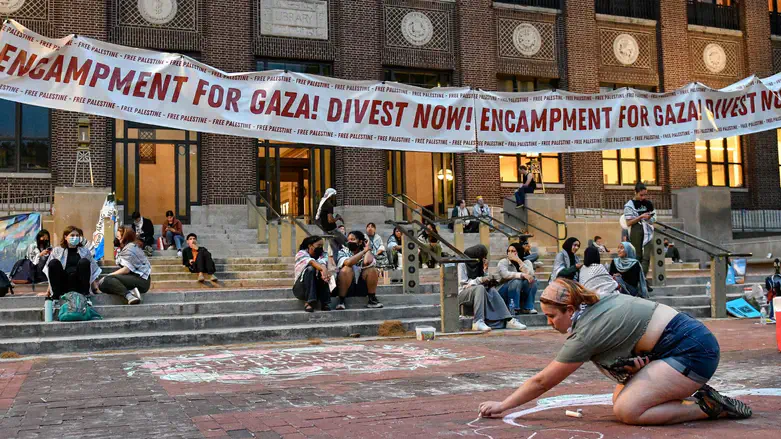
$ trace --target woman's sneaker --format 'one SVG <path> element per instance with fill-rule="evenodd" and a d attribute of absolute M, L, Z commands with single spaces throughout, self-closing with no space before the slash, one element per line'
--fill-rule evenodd
<path fill-rule="evenodd" d="M 535 309 L 531 309 L 527 310 L 525 309 L 520 311 L 521 314 L 538 314 L 538 311 Z"/>
<path fill-rule="evenodd" d="M 378 300 L 375 298 L 371 299 L 370 298 L 367 304 L 367 308 L 372 308 L 376 309 L 383 308 L 383 304 Z"/>
<path fill-rule="evenodd" d="M 137 289 L 139 288 L 134 288 L 128 291 L 133 295 L 133 296 L 137 298 L 139 302 L 143 299 L 142 298 L 140 291 Z"/>
<path fill-rule="evenodd" d="M 485 324 L 486 323 L 482 320 L 477 320 L 473 323 L 472 327 L 472 331 L 491 331 L 492 328 Z"/>
<path fill-rule="evenodd" d="M 518 321 L 514 318 L 513 318 L 506 323 L 506 329 L 520 330 L 524 330 L 527 329 L 527 326 Z"/>
<path fill-rule="evenodd" d="M 707 385 L 703 385 L 703 387 L 694 394 L 694 396 L 702 410 L 712 419 L 718 418 L 722 412 L 726 412 L 728 418 L 735 419 L 745 419 L 751 417 L 753 413 L 750 407 L 739 400 L 721 395 L 718 391 Z"/>
<path fill-rule="evenodd" d="M 140 299 L 136 297 L 130 292 L 129 292 L 127 293 L 126 293 L 125 297 L 129 305 L 137 304 L 140 303 Z"/>

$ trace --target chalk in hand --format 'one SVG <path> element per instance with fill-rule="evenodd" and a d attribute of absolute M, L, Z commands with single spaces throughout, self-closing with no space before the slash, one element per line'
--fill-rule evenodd
<path fill-rule="evenodd" d="M 583 414 L 582 413 L 578 411 L 574 411 L 566 410 L 565 413 L 565 415 L 571 417 L 582 418 L 583 416 Z"/>

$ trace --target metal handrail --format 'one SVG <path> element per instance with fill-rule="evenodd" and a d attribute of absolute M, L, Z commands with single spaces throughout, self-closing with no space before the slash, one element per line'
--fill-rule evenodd
<path fill-rule="evenodd" d="M 479 262 L 477 259 L 471 258 L 444 239 L 435 231 L 429 231 L 437 240 L 445 245 L 449 249 L 455 253 L 456 258 L 443 258 L 437 255 L 429 248 L 428 243 L 423 242 L 417 237 L 412 229 L 409 230 L 402 226 L 416 225 L 422 228 L 426 228 L 424 224 L 417 220 L 409 221 L 404 221 L 386 220 L 386 224 L 392 225 L 400 230 L 400 232 L 417 243 L 419 249 L 428 255 L 437 263 L 441 264 L 452 263 Z"/>
<path fill-rule="evenodd" d="M 482 215 L 479 217 L 470 216 L 453 217 L 446 219 L 439 224 L 448 224 L 453 223 L 459 220 L 475 220 L 488 225 L 507 237 L 508 239 L 512 239 L 516 238 L 521 239 L 533 237 L 533 235 L 516 228 L 496 218 L 489 215 Z M 492 224 L 491 221 L 498 223 L 498 224 L 511 230 L 513 234 L 508 233 Z"/>
<path fill-rule="evenodd" d="M 557 240 L 565 240 L 568 236 L 568 230 L 566 222 L 556 220 L 538 211 L 528 207 L 529 206 L 524 206 L 523 208 L 528 211 L 533 213 L 553 223 L 556 227 L 557 233 L 560 225 L 564 225 L 564 236 L 561 238 L 541 229 L 538 227 L 531 224 L 528 220 L 524 220 L 506 210 L 505 209 L 504 213 L 517 220 L 527 225 L 527 228 L 531 227 Z M 509 197 L 505 197 L 504 199 L 515 203 L 515 200 Z"/>
<path fill-rule="evenodd" d="M 405 194 L 386 194 L 386 196 L 390 197 L 395 200 L 399 201 L 402 205 L 406 207 L 413 212 L 418 213 L 421 217 L 433 222 L 440 222 L 442 218 L 429 209 L 423 206 L 412 198 Z M 404 201 L 404 198 L 413 204 L 418 208 L 412 207 L 409 203 Z"/>
<path fill-rule="evenodd" d="M 657 221 L 655 224 L 665 229 L 660 231 L 657 227 L 655 231 L 663 236 L 670 238 L 703 252 L 712 257 L 752 257 L 753 253 L 733 253 L 729 250 L 695 235 L 691 234 L 672 226 Z M 704 248 L 685 239 L 680 236 L 675 236 L 670 232 L 673 232 L 693 240 L 706 246 L 709 246 L 718 250 L 718 253 Z"/>
<path fill-rule="evenodd" d="M 258 191 L 247 193 L 245 197 L 248 203 L 253 206 L 258 214 L 268 221 L 268 215 L 263 215 L 263 213 L 260 209 L 258 202 L 262 202 L 263 205 L 275 215 L 275 219 L 279 219 L 283 218 L 283 215 L 279 214 L 272 206 L 270 202 Z M 254 195 L 257 197 L 254 203 L 249 196 Z"/>

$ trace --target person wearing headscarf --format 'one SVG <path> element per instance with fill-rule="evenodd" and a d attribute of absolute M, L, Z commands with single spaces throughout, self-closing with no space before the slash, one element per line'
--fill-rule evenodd
<path fill-rule="evenodd" d="M 600 263 L 600 250 L 594 246 L 589 246 L 584 252 L 584 256 L 583 265 L 580 269 L 578 278 L 580 284 L 584 286 L 588 290 L 596 292 L 601 298 L 609 294 L 616 293 L 619 288 L 618 284 L 608 271 L 605 266 Z"/>
<path fill-rule="evenodd" d="M 533 264 L 529 261 L 524 261 L 522 257 L 524 250 L 522 243 L 511 243 L 507 249 L 507 257 L 498 262 L 498 273 L 502 283 L 498 291 L 512 313 L 533 314 L 538 313 L 534 307 L 534 303 L 537 290 L 537 284 L 533 269 Z M 509 306 L 512 302 L 513 306 Z"/>
<path fill-rule="evenodd" d="M 644 273 L 641 264 L 636 258 L 636 251 L 633 245 L 628 242 L 622 242 L 618 248 L 618 257 L 613 259 L 610 266 L 609 272 L 618 283 L 624 292 L 633 296 L 638 296 L 644 298 L 648 297 L 648 290 Z"/>
<path fill-rule="evenodd" d="M 563 277 L 574 280 L 577 280 L 578 271 L 582 265 L 579 258 L 576 254 L 580 246 L 580 241 L 576 238 L 570 237 L 563 243 L 561 251 L 555 257 L 553 268 L 551 273 L 550 280 L 554 280 L 558 277 Z"/>
<path fill-rule="evenodd" d="M 321 199 L 315 217 L 315 221 L 325 233 L 334 234 L 335 238 L 330 240 L 332 251 L 332 255 L 337 255 L 347 241 L 345 236 L 337 231 L 337 221 L 345 222 L 340 215 L 334 213 L 336 189 L 328 188 Z"/>
<path fill-rule="evenodd" d="M 483 245 L 476 245 L 465 250 L 463 254 L 477 261 L 459 264 L 458 271 L 459 286 L 458 297 L 459 305 L 468 305 L 473 308 L 474 314 L 472 330 L 477 331 L 489 331 L 494 328 L 519 329 L 526 329 L 526 326 L 514 319 L 498 292 L 492 285 L 496 283 L 493 276 L 487 274 L 488 260 L 488 249 Z"/>

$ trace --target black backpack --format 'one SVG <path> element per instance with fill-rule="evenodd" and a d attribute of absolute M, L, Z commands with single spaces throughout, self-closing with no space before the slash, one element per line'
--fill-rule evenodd
<path fill-rule="evenodd" d="M 15 284 L 35 284 L 35 277 L 36 269 L 31 260 L 26 258 L 20 260 L 15 263 L 10 273 L 10 277 Z"/>
<path fill-rule="evenodd" d="M 9 291 L 14 295 L 13 286 L 8 277 L 3 271 L 0 271 L 0 297 L 3 297 L 7 295 Z"/>

